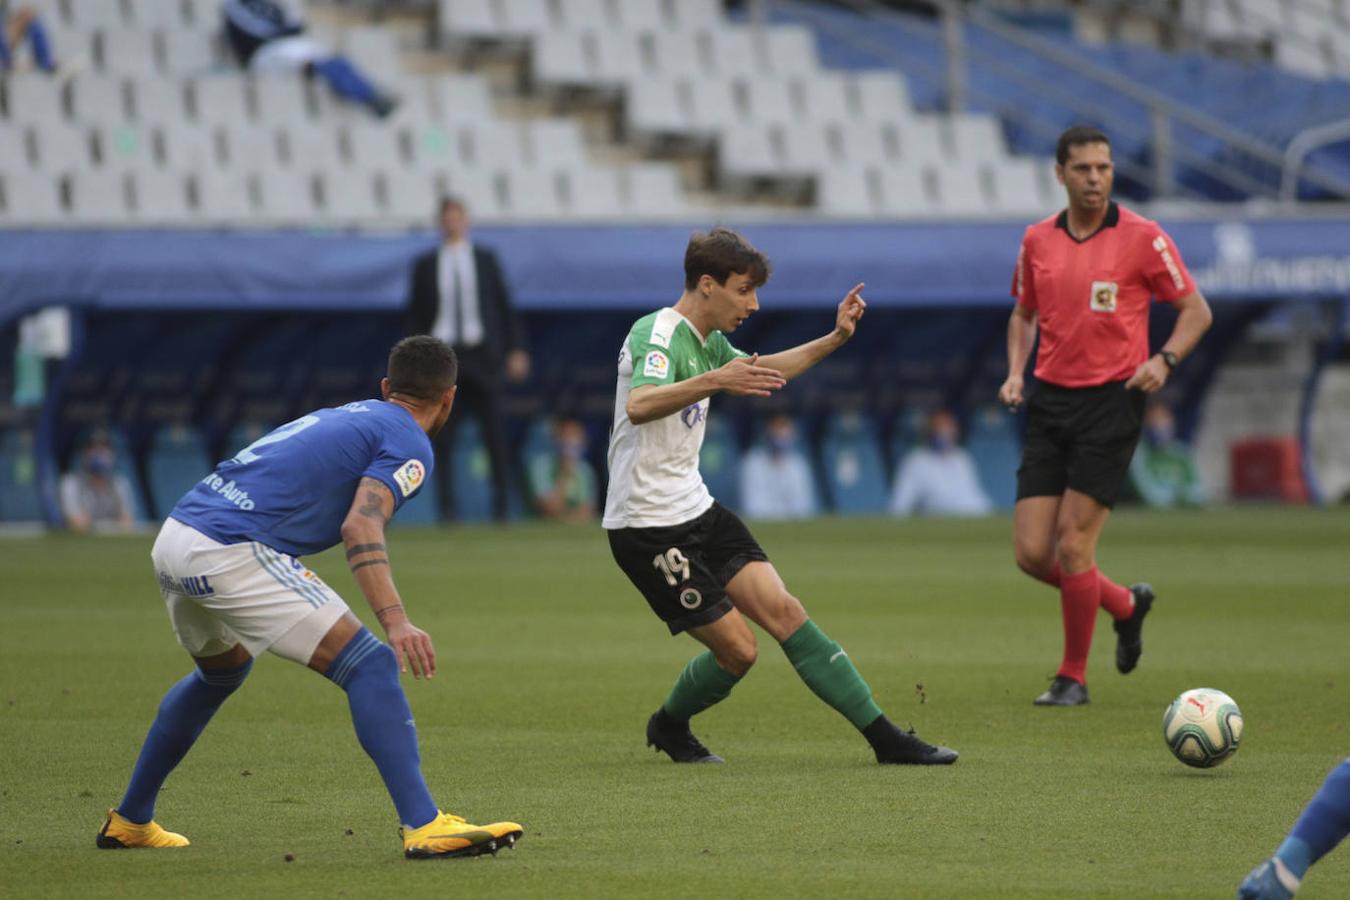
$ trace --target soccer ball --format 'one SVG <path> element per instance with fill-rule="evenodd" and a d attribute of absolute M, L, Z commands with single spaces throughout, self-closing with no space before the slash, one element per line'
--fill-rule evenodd
<path fill-rule="evenodd" d="M 1193 767 L 1204 768 L 1216 766 L 1224 762 L 1237 752 L 1243 731 L 1243 718 L 1240 709 L 1230 696 L 1218 690 L 1207 688 L 1198 688 L 1183 692 L 1168 706 L 1163 718 L 1163 736 L 1170 750 L 1181 762 Z"/>

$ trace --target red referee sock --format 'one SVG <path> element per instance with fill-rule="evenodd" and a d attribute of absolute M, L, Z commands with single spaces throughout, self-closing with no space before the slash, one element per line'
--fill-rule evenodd
<path fill-rule="evenodd" d="M 1093 568 L 1099 575 L 1100 591 L 1100 603 L 1115 620 L 1127 619 L 1133 613 L 1134 607 L 1133 595 L 1129 589 L 1112 581 L 1097 569 Z M 1053 587 L 1060 588 L 1062 577 L 1060 565 L 1056 560 L 1052 569 L 1042 580 Z"/>
<path fill-rule="evenodd" d="M 1086 667 L 1101 596 L 1100 583 L 1101 579 L 1099 571 L 1095 567 L 1084 572 L 1060 576 L 1061 608 L 1064 633 L 1064 655 L 1058 674 L 1075 680 L 1082 684 L 1086 684 Z"/>

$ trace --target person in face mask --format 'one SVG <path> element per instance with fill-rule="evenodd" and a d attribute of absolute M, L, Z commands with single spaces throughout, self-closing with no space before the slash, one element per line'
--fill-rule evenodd
<path fill-rule="evenodd" d="M 1160 508 L 1201 506 L 1208 502 L 1208 492 L 1195 464 L 1189 447 L 1177 437 L 1173 412 L 1162 400 L 1156 400 L 1147 407 L 1144 418 L 1143 435 L 1131 462 L 1129 473 L 1129 485 L 1147 505 Z"/>
<path fill-rule="evenodd" d="M 971 456 L 959 443 L 959 427 L 954 416 L 946 410 L 938 410 L 929 415 L 923 444 L 912 449 L 901 462 L 895 479 L 889 511 L 896 516 L 926 515 L 931 516 L 975 516 L 987 514 L 992 510 L 992 503 L 980 482 Z"/>
<path fill-rule="evenodd" d="M 783 414 L 776 414 L 767 421 L 762 440 L 747 453 L 741 464 L 741 506 L 747 517 L 768 520 L 800 519 L 815 515 L 819 510 L 814 480 L 808 463 L 799 446 L 797 432 L 792 419 Z"/>
<path fill-rule="evenodd" d="M 596 478 L 594 469 L 586 458 L 588 439 L 584 426 L 576 419 L 562 418 L 555 423 L 553 431 L 554 454 L 550 457 L 539 457 L 530 468 L 530 481 L 537 511 L 545 518 L 576 523 L 593 521 L 595 514 Z"/>
<path fill-rule="evenodd" d="M 59 492 L 64 521 L 69 529 L 81 533 L 93 530 L 128 530 L 136 526 L 131 488 L 126 478 L 115 472 L 116 456 L 106 431 L 98 430 L 90 435 L 78 454 L 73 469 L 61 478 Z"/>

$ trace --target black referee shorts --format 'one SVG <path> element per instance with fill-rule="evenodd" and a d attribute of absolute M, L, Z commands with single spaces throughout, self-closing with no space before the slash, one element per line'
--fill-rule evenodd
<path fill-rule="evenodd" d="M 1026 435 L 1018 475 L 1017 498 L 1061 495 L 1067 488 L 1086 494 L 1110 509 L 1114 504 L 1126 477 L 1140 435 L 1146 396 L 1141 390 L 1126 389 L 1123 380 L 1085 388 L 1067 388 L 1039 381 L 1028 399 Z"/>
<path fill-rule="evenodd" d="M 750 561 L 767 561 L 767 556 L 743 522 L 733 513 L 714 500 L 712 507 L 696 519 L 675 526 L 613 529 L 607 532 L 612 554 L 622 570 L 643 595 L 651 608 L 666 624 L 673 635 L 692 627 L 708 624 L 722 617 L 733 608 L 724 590 L 726 584 Z"/>

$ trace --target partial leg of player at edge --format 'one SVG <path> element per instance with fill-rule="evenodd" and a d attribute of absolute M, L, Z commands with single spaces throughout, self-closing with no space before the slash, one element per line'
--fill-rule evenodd
<path fill-rule="evenodd" d="M 892 723 L 884 714 L 846 651 L 809 618 L 800 601 L 788 592 L 774 567 L 767 561 L 749 561 L 725 586 L 734 607 L 716 621 L 689 629 L 690 634 L 710 648 L 689 662 L 678 678 L 665 701 L 648 722 L 647 743 L 668 754 L 675 762 L 723 762 L 722 758 L 708 750 L 690 731 L 689 719 L 726 698 L 758 658 L 755 638 L 744 618 L 751 618 L 775 639 L 803 681 L 816 696 L 844 716 L 869 742 L 880 764 L 951 764 L 959 757 L 951 748 L 932 746 Z"/>
<path fill-rule="evenodd" d="M 1287 837 L 1273 855 L 1254 869 L 1241 884 L 1237 893 L 1239 900 L 1288 900 L 1296 893 L 1309 868 L 1335 848 L 1350 832 L 1350 757 L 1334 769 L 1300 816 Z"/>
<path fill-rule="evenodd" d="M 156 799 L 168 775 L 181 762 L 218 709 L 245 682 L 257 654 L 266 651 L 310 667 L 345 691 L 358 740 L 377 768 L 398 813 L 405 856 L 412 859 L 474 856 L 514 846 L 524 829 L 512 821 L 478 826 L 438 809 L 423 778 L 417 734 L 409 703 L 399 680 L 400 670 L 430 679 L 435 673 L 435 652 L 429 635 L 412 625 L 392 578 L 384 531 L 387 521 L 424 485 L 432 464 L 430 437 L 444 425 L 454 400 L 457 363 L 450 348 L 432 337 L 403 339 L 391 352 L 382 397 L 316 411 L 270 433 L 222 463 L 180 500 L 162 527 L 151 555 L 176 637 L 196 662 L 196 669 L 169 690 L 146 737 L 122 802 L 109 812 L 95 842 L 100 849 L 188 847 L 189 839 L 154 822 Z M 379 641 L 351 612 L 344 601 L 297 558 L 343 542 L 348 565 L 390 642 Z"/>

